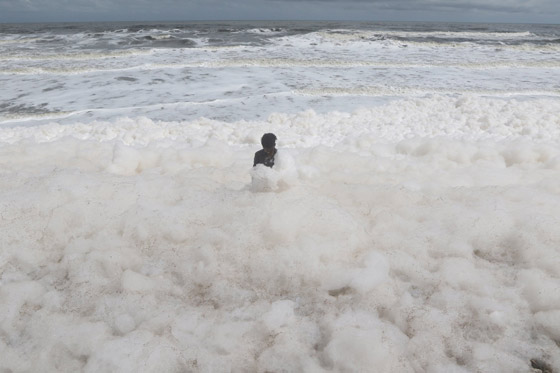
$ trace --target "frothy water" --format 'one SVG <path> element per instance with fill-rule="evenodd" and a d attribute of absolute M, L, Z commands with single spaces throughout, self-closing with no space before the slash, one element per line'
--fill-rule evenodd
<path fill-rule="evenodd" d="M 38 371 L 131 372 L 174 371 L 413 372 L 530 371 L 532 363 L 560 369 L 560 63 L 559 26 L 438 24 L 260 23 L 122 24 L 1 25 L 0 30 L 0 113 L 0 243 L 0 370 L 19 372 Z M 264 132 L 277 134 L 279 151 L 274 168 L 250 167 Z"/>
<path fill-rule="evenodd" d="M 385 98 L 424 96 L 428 94 L 471 94 L 502 97 L 559 97 L 560 33 L 555 26 L 507 25 L 291 23 L 253 24 L 239 23 L 133 24 L 3 25 L 1 29 L 0 60 L 0 84 L 11 88 L 3 92 L 0 121 L 6 125 L 29 121 L 40 123 L 53 119 L 63 124 L 100 119 L 110 120 L 116 116 L 144 116 L 161 121 L 194 120 L 202 117 L 227 121 L 265 119 L 274 112 L 297 113 L 311 108 L 322 113 L 337 110 L 347 112 L 385 102 Z"/>

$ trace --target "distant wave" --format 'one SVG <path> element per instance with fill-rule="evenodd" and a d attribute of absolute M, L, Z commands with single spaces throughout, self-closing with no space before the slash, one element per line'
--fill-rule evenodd
<path fill-rule="evenodd" d="M 7 61 L 11 60 L 16 61 L 41 61 L 70 60 L 83 60 L 102 59 L 118 57 L 127 57 L 137 55 L 149 55 L 154 51 L 147 49 L 126 49 L 128 50 L 98 51 L 83 51 L 71 53 L 65 53 L 51 54 L 47 53 L 39 54 L 23 54 L 19 53 L 10 55 L 11 54 L 0 55 L 0 61 Z"/>
<path fill-rule="evenodd" d="M 196 68 L 250 67 L 304 67 L 308 68 L 317 67 L 325 68 L 332 67 L 352 67 L 395 68 L 423 68 L 430 67 L 470 69 L 474 70 L 522 68 L 560 69 L 560 64 L 550 61 L 510 61 L 450 63 L 446 62 L 422 63 L 390 62 L 358 61 L 324 60 L 276 59 L 256 58 L 254 59 L 238 59 L 214 61 L 204 61 L 185 63 L 171 63 L 167 64 L 155 63 L 132 64 L 124 67 L 108 66 L 90 66 L 56 67 L 8 67 L 0 68 L 0 74 L 26 75 L 31 74 L 54 74 L 71 75 L 96 72 L 169 69 Z M 69 55 L 62 58 L 69 60 L 88 60 L 88 55 Z M 99 55 L 94 58 L 101 59 L 119 56 L 115 55 Z M 13 58 L 7 57 L 0 60 L 27 60 L 27 58 Z M 48 56 L 45 60 L 57 60 L 56 56 Z M 34 59 L 40 62 L 39 56 Z"/>

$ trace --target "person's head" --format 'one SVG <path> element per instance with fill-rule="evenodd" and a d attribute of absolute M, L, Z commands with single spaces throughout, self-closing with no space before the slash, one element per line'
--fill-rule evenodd
<path fill-rule="evenodd" d="M 263 148 L 268 149 L 274 149 L 276 145 L 276 141 L 277 137 L 272 133 L 267 133 L 262 136 L 261 141 Z"/>

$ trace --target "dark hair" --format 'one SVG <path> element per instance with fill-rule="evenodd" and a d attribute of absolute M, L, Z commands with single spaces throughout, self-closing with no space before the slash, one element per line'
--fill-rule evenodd
<path fill-rule="evenodd" d="M 274 148 L 276 144 L 276 140 L 278 138 L 272 133 L 267 133 L 262 136 L 261 141 L 263 148 Z"/>

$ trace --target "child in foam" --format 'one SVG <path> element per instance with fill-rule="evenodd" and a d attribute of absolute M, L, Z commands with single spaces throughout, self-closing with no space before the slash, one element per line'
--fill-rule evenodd
<path fill-rule="evenodd" d="M 261 141 L 263 148 L 255 153 L 254 160 L 253 168 L 258 164 L 262 164 L 268 167 L 272 168 L 274 165 L 274 160 L 277 150 L 275 147 L 277 137 L 272 133 L 267 133 L 262 136 Z"/>

